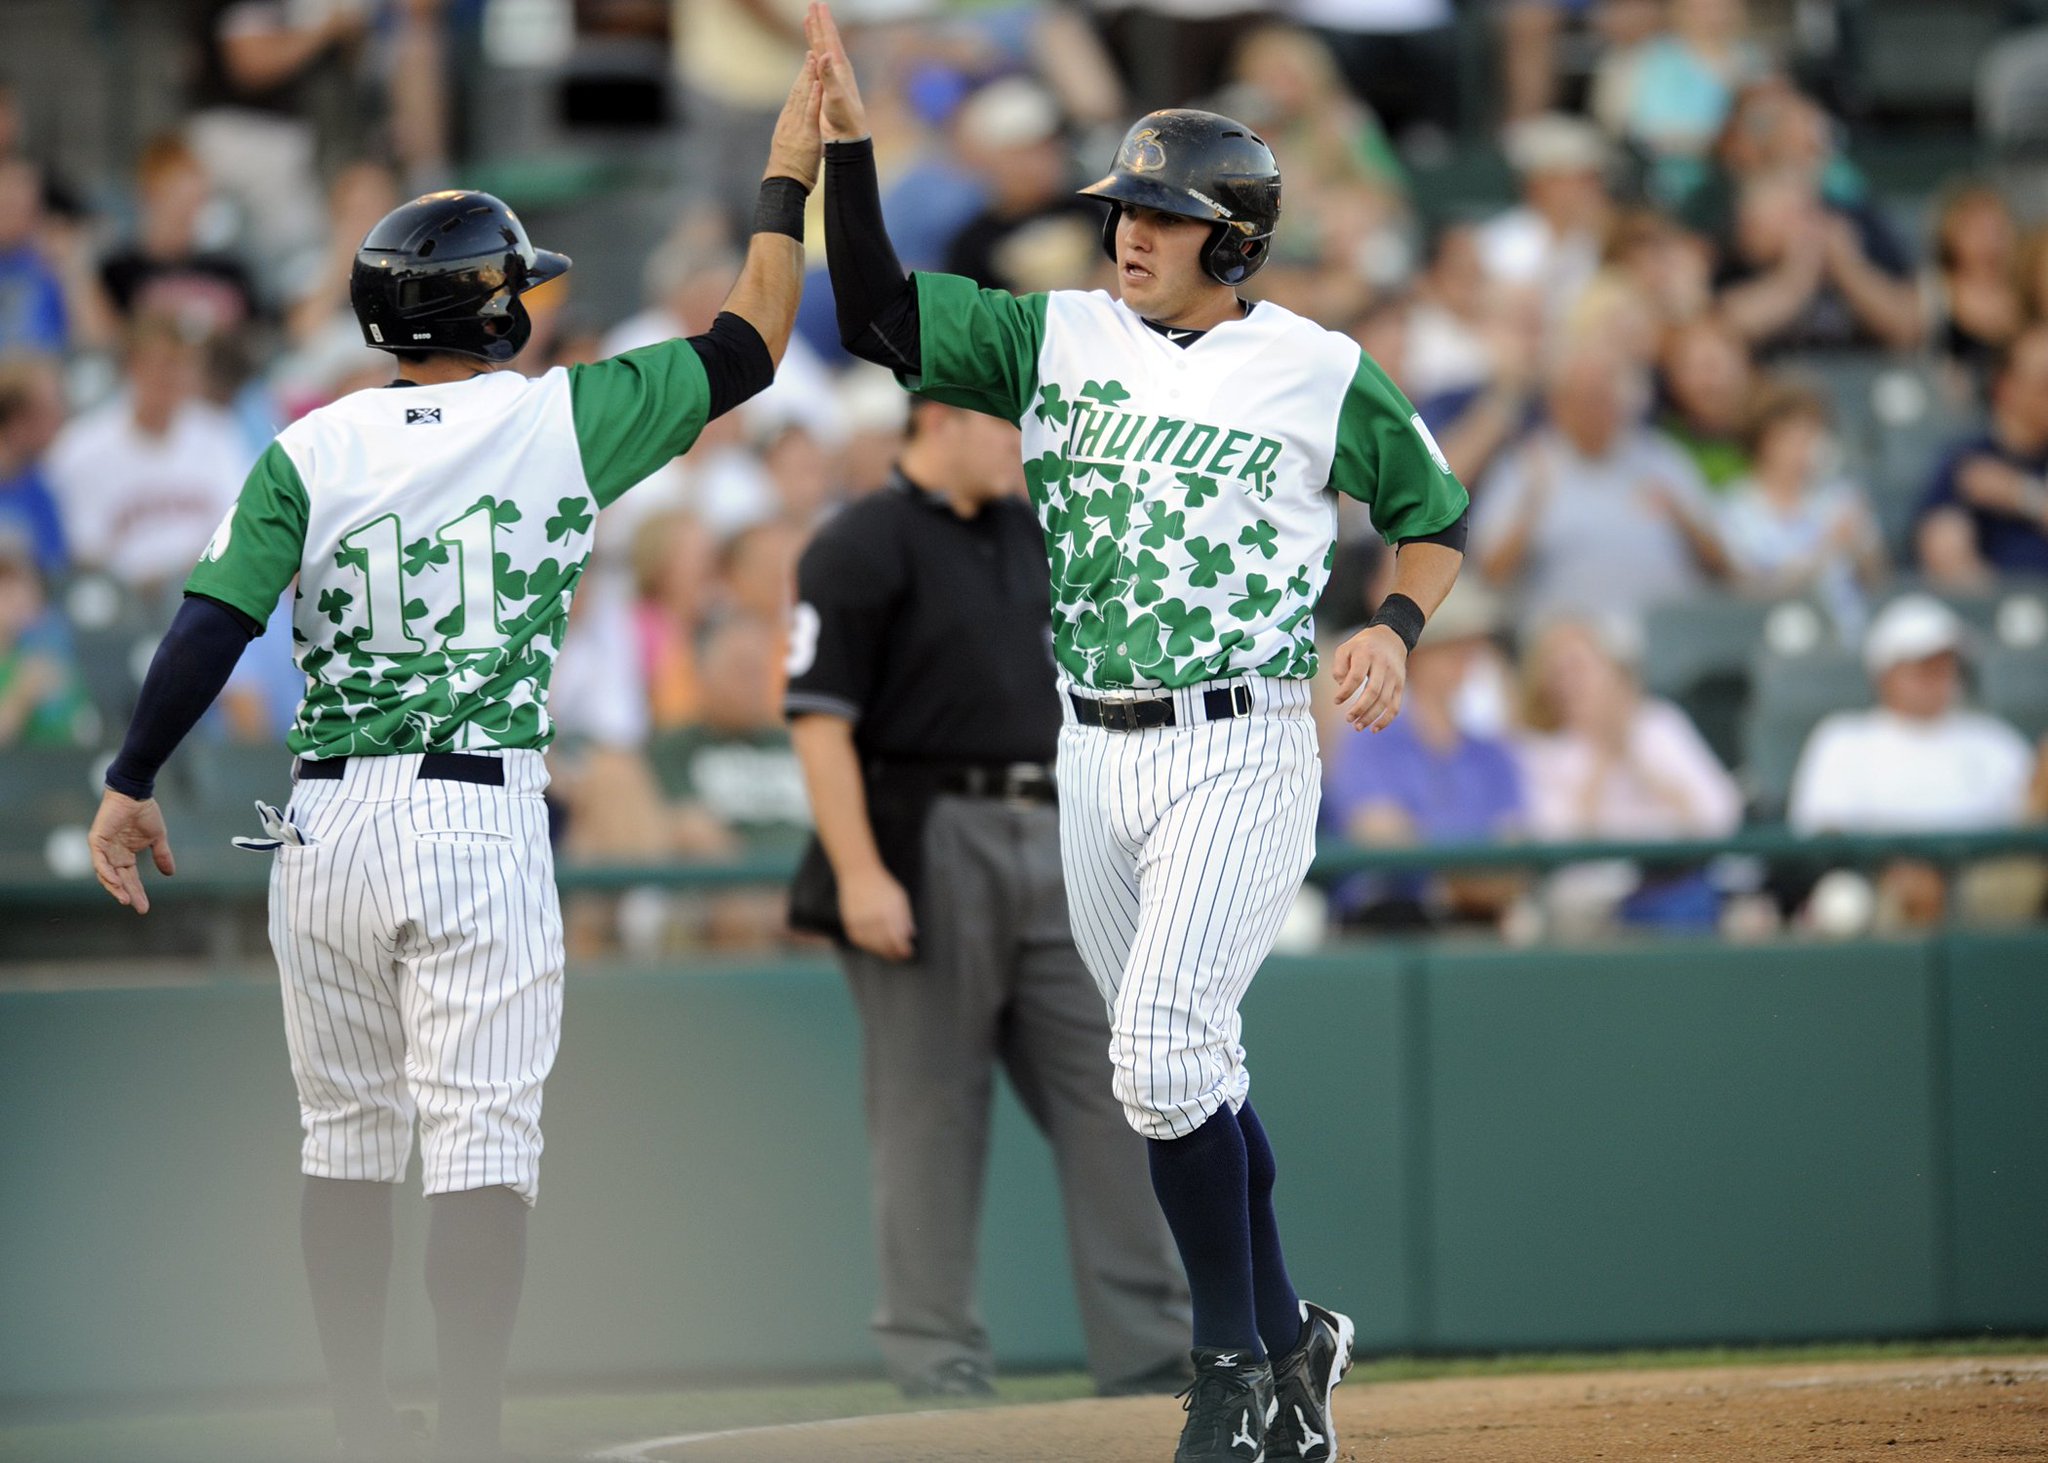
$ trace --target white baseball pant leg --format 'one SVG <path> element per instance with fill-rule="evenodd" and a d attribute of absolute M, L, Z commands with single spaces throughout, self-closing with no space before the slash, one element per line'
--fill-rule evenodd
<path fill-rule="evenodd" d="M 310 841 L 278 849 L 271 884 L 270 933 L 282 981 L 287 1038 L 303 1117 L 302 1171 L 311 1176 L 397 1183 L 404 1178 L 418 1122 L 426 1194 L 509 1186 L 531 1203 L 537 1195 L 542 1087 L 558 1049 L 564 960 L 563 933 L 542 794 L 548 778 L 539 752 L 516 750 L 491 753 L 505 764 L 504 787 L 418 777 L 418 755 L 351 758 L 340 779 L 298 781 L 288 815 Z"/>
<path fill-rule="evenodd" d="M 1313 857 L 1320 798 L 1320 759 L 1307 682 L 1253 677 L 1176 691 L 1176 726 L 1120 733 L 1077 724 L 1063 684 L 1058 770 L 1063 861 L 1075 940 L 1110 1009 L 1115 1092 L 1133 1129 L 1152 1139 L 1185 1137 L 1223 1106 L 1240 1107 L 1249 1093 L 1238 1005 L 1277 938 Z M 1213 722 L 1203 719 L 1204 692 L 1235 683 L 1251 687 L 1253 707 L 1246 717 Z"/>

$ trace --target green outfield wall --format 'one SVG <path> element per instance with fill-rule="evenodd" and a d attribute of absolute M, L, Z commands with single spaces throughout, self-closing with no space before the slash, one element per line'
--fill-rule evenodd
<path fill-rule="evenodd" d="M 1255 1094 L 1279 1150 L 1293 1269 L 1311 1294 L 1352 1311 L 1370 1350 L 1470 1350 L 2048 1330 L 2048 931 L 1845 945 L 1675 945 L 1523 952 L 1433 944 L 1366 946 L 1270 964 L 1245 1006 Z M 592 1378 L 866 1368 L 873 1283 L 853 1011 L 827 962 L 716 971 L 579 971 L 571 976 L 516 1363 L 529 1376 Z M 0 1399 L 291 1386 L 314 1380 L 318 1363 L 296 1254 L 296 1119 L 274 987 L 226 980 L 202 986 L 0 993 Z M 987 1316 L 1006 1365 L 1071 1364 L 1079 1348 L 1051 1164 L 1013 1104 L 1001 1101 L 982 1262 Z M 400 1372 L 426 1369 L 427 1317 L 415 1286 L 425 1206 L 403 1200 L 393 1359 Z"/>

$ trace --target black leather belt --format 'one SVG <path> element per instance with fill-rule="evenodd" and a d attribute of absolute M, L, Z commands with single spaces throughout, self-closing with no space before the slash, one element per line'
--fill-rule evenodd
<path fill-rule="evenodd" d="M 1141 698 L 1095 698 L 1072 690 L 1067 695 L 1080 724 L 1120 733 L 1175 726 L 1177 722 L 1174 699 L 1170 694 Z M 1249 715 L 1252 709 L 1252 693 L 1248 685 L 1240 683 L 1203 692 L 1202 704 L 1204 721 L 1232 720 Z"/>
<path fill-rule="evenodd" d="M 417 776 L 421 780 L 442 780 L 503 787 L 505 780 L 503 760 L 490 756 L 443 752 L 431 752 L 422 754 Z M 342 757 L 315 759 L 300 758 L 294 762 L 294 780 L 340 780 L 351 757 Z"/>
<path fill-rule="evenodd" d="M 1020 763 L 1003 765 L 970 765 L 949 769 L 939 780 L 940 790 L 953 795 L 1039 803 L 1057 803 L 1057 792 L 1052 768 L 1041 764 Z"/>

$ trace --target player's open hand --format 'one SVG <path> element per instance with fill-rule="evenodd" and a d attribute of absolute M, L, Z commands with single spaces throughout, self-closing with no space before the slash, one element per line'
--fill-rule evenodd
<path fill-rule="evenodd" d="M 915 930 L 910 901 L 901 884 L 883 868 L 840 881 L 839 891 L 840 919 L 850 941 L 857 947 L 888 960 L 907 961 L 913 957 Z"/>
<path fill-rule="evenodd" d="M 144 849 L 151 850 L 156 869 L 166 877 L 175 873 L 174 862 L 160 808 L 154 799 L 138 801 L 108 788 L 87 838 L 95 872 L 100 883 L 118 902 L 146 915 L 150 904 L 140 876 L 137 854 Z"/>
<path fill-rule="evenodd" d="M 855 141 L 871 134 L 852 67 L 834 18 L 827 4 L 814 0 L 806 13 L 805 30 L 812 54 L 819 59 L 821 70 L 821 96 L 820 119 L 823 139 L 827 141 Z"/>
<path fill-rule="evenodd" d="M 1346 721 L 1356 730 L 1380 731 L 1393 722 L 1399 712 L 1405 687 L 1407 647 L 1398 634 L 1386 625 L 1369 626 L 1339 646 L 1333 658 L 1337 700 Z"/>
<path fill-rule="evenodd" d="M 780 176 L 795 179 L 807 189 L 815 187 L 820 169 L 822 147 L 818 116 L 820 80 L 820 59 L 814 54 L 807 54 L 779 116 L 771 140 L 766 177 Z"/>

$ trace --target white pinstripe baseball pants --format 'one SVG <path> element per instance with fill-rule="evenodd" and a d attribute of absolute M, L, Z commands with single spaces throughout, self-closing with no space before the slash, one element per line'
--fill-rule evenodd
<path fill-rule="evenodd" d="M 532 1202 L 537 1193 L 542 1088 L 559 1043 L 564 948 L 543 796 L 548 774 L 538 751 L 495 752 L 506 768 L 504 787 L 419 778 L 416 754 L 351 758 L 340 779 L 296 782 L 289 816 L 310 841 L 274 853 L 269 925 L 283 987 L 286 1030 L 304 1129 L 301 1169 L 310 1176 L 398 1183 L 404 1179 L 417 1117 L 426 1194 L 505 1186 Z"/>
<path fill-rule="evenodd" d="M 1313 857 L 1320 796 L 1319 754 L 1307 682 L 1249 677 L 1253 711 L 1240 719 L 1212 722 L 1202 719 L 1203 693 L 1228 681 L 1177 691 L 1175 727 L 1118 733 L 1077 724 L 1063 683 L 1058 769 L 1063 863 L 1075 942 L 1110 1007 L 1115 1091 L 1130 1124 L 1146 1137 L 1165 1139 L 1188 1135 L 1226 1102 L 1235 1110 L 1249 1094 L 1238 1006 L 1279 932 Z"/>

